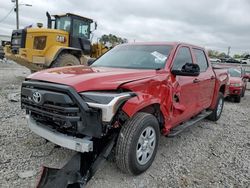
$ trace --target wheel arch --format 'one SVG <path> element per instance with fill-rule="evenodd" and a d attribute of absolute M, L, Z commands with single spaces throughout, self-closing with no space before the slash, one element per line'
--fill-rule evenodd
<path fill-rule="evenodd" d="M 143 112 L 148 113 L 154 115 L 157 119 L 160 126 L 160 129 L 164 128 L 164 124 L 165 120 L 163 114 L 163 113 L 160 107 L 160 103 L 157 101 L 152 100 L 145 103 L 136 103 L 138 104 L 131 103 L 130 104 L 128 100 L 125 104 L 124 104 L 122 108 L 123 112 L 125 112 L 130 118 L 139 112 Z"/>
<path fill-rule="evenodd" d="M 53 62 L 63 53 L 68 53 L 73 55 L 80 60 L 81 56 L 82 56 L 82 52 L 81 50 L 77 48 L 67 47 L 58 46 L 54 46 L 50 48 L 49 49 L 46 54 L 46 66 L 49 67 L 50 67 Z"/>
<path fill-rule="evenodd" d="M 220 86 L 219 91 L 220 92 L 225 96 L 226 90 L 226 85 L 224 84 Z"/>
<path fill-rule="evenodd" d="M 152 103 L 154 104 L 149 104 L 151 105 L 146 106 L 138 111 L 139 112 L 143 112 L 148 113 L 153 115 L 157 118 L 160 128 L 160 130 L 164 128 L 164 117 L 162 112 L 160 108 L 160 104 L 158 103 Z"/>

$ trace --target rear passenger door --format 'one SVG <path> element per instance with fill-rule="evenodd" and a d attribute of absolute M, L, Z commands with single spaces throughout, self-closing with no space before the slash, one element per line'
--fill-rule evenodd
<path fill-rule="evenodd" d="M 196 63 L 199 65 L 200 69 L 200 74 L 197 79 L 198 81 L 198 88 L 199 86 L 198 95 L 199 95 L 197 99 L 198 101 L 198 105 L 199 111 L 203 110 L 207 108 L 211 105 L 211 103 L 213 96 L 215 84 L 215 76 L 211 66 L 209 66 L 208 60 L 205 52 L 203 49 L 193 48 L 192 50 L 195 62 Z"/>

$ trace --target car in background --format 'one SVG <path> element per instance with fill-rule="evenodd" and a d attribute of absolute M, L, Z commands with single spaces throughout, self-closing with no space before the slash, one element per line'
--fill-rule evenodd
<path fill-rule="evenodd" d="M 250 66 L 250 59 L 248 58 L 243 58 L 239 61 L 243 64 L 249 64 Z"/>
<path fill-rule="evenodd" d="M 209 58 L 210 62 L 213 63 L 221 63 L 221 60 L 217 58 Z"/>
<path fill-rule="evenodd" d="M 245 79 L 247 79 L 249 83 L 250 81 L 250 71 L 246 71 L 245 73 L 245 77 L 244 75 Z"/>
<path fill-rule="evenodd" d="M 226 58 L 224 62 L 227 63 L 232 63 L 235 64 L 233 63 L 238 64 L 246 64 L 248 63 L 237 60 L 233 58 L 227 58 L 227 60 Z"/>
<path fill-rule="evenodd" d="M 242 68 L 236 67 L 230 67 L 229 69 L 228 67 L 229 81 L 229 86 L 228 97 L 233 98 L 235 102 L 240 103 L 242 97 L 244 97 L 245 92 L 247 85 L 247 80 L 245 75 L 244 74 L 244 70 Z"/>

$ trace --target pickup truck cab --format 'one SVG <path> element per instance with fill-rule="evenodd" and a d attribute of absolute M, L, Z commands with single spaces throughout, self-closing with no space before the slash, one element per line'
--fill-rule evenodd
<path fill-rule="evenodd" d="M 22 83 L 21 100 L 21 106 L 26 109 L 29 127 L 33 132 L 50 141 L 62 146 L 82 153 L 95 152 L 113 135 L 117 135 L 115 150 L 115 156 L 118 167 L 125 172 L 132 174 L 140 174 L 149 168 L 155 157 L 159 141 L 160 134 L 167 136 L 175 136 L 188 127 L 205 118 L 216 121 L 220 118 L 223 109 L 224 99 L 228 77 L 227 71 L 222 69 L 214 70 L 209 61 L 207 54 L 203 48 L 185 43 L 135 43 L 119 45 L 115 47 L 96 60 L 91 66 L 76 66 L 56 68 L 46 70 L 32 74 Z"/>

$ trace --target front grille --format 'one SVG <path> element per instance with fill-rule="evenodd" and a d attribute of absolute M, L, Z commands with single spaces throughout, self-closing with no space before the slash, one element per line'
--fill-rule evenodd
<path fill-rule="evenodd" d="M 22 108 L 26 109 L 27 114 L 31 115 L 32 118 L 38 122 L 46 125 L 60 132 L 75 136 L 78 134 L 77 130 L 77 126 L 81 120 L 81 116 L 79 107 L 77 106 L 67 94 L 63 93 L 32 88 L 26 87 L 22 88 L 21 102 Z M 39 104 L 34 100 L 33 95 L 36 92 L 41 93 L 42 100 Z"/>
<path fill-rule="evenodd" d="M 19 52 L 19 48 L 25 48 L 26 32 L 26 30 L 25 29 L 21 29 L 19 30 L 13 30 L 11 38 L 11 43 L 12 53 L 14 54 L 18 54 Z"/>
<path fill-rule="evenodd" d="M 58 131 L 65 134 L 78 137 L 91 136 L 100 138 L 103 132 L 102 119 L 100 110 L 90 109 L 86 103 L 76 91 L 76 90 L 69 86 L 63 85 L 44 82 L 34 81 L 24 81 L 22 85 L 21 98 L 21 107 L 26 109 L 26 113 L 30 115 L 35 121 Z"/>

